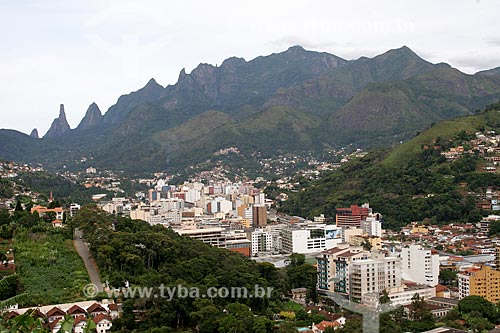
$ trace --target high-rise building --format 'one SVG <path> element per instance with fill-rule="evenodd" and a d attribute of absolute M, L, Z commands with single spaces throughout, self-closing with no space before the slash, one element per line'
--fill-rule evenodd
<path fill-rule="evenodd" d="M 368 204 L 364 204 L 360 207 L 357 205 L 352 205 L 348 208 L 336 208 L 336 222 L 337 226 L 342 227 L 356 227 L 361 228 L 361 221 L 365 219 L 371 213 L 371 209 Z"/>
<path fill-rule="evenodd" d="M 459 293 L 459 299 L 472 295 L 482 296 L 487 300 L 495 304 L 500 301 L 500 271 L 494 270 L 489 266 L 482 266 L 479 268 L 473 268 L 457 273 Z"/>
<path fill-rule="evenodd" d="M 368 236 L 372 236 L 381 237 L 382 235 L 382 215 L 379 213 L 370 213 L 366 218 L 361 220 L 361 227 Z"/>
<path fill-rule="evenodd" d="M 273 250 L 273 235 L 268 231 L 264 229 L 256 229 L 251 233 L 252 251 L 252 255 L 256 255 L 260 252 L 269 252 Z"/>
<path fill-rule="evenodd" d="M 400 256 L 402 260 L 402 270 L 403 278 L 424 285 L 435 286 L 438 284 L 439 272 L 439 254 L 432 254 L 432 250 L 425 249 L 421 246 L 416 244 L 412 244 L 408 247 L 402 248 Z"/>
<path fill-rule="evenodd" d="M 319 292 L 335 292 L 347 295 L 349 292 L 349 272 L 351 263 L 355 260 L 366 258 L 371 254 L 367 251 L 366 251 L 360 246 L 352 246 L 342 243 L 335 247 L 324 251 L 320 255 L 316 257 L 317 261 L 317 287 Z"/>
<path fill-rule="evenodd" d="M 401 259 L 394 256 L 386 256 L 385 252 L 373 251 L 369 259 L 354 260 L 352 261 L 349 273 L 349 296 L 351 300 L 361 302 L 363 294 L 374 292 L 379 293 L 389 288 L 398 287 L 402 286 L 401 279 Z"/>
<path fill-rule="evenodd" d="M 254 204 L 252 208 L 252 218 L 253 226 L 254 228 L 263 227 L 267 225 L 267 209 L 265 205 L 261 204 Z"/>

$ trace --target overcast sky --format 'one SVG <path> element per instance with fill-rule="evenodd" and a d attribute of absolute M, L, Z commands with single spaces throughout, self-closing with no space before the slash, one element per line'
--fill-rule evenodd
<path fill-rule="evenodd" d="M 376 55 L 390 49 L 406 45 L 430 62 L 446 62 L 467 73 L 500 66 L 500 2 L 493 0 L 388 1 L 382 0 L 353 1 L 349 0 L 279 1 L 275 0 L 229 1 L 96 1 L 29 1 L 17 0 L 0 2 L 0 107 L 1 117 L 0 128 L 12 128 L 28 133 L 36 126 L 42 136 L 58 114 L 59 104 L 64 103 L 70 127 L 77 127 L 89 104 L 96 102 L 103 113 L 123 94 L 139 89 L 153 76 L 163 86 L 175 83 L 182 67 L 189 72 L 201 62 L 219 65 L 226 57 L 237 56 L 250 60 L 258 56 L 282 51 L 298 43 L 307 49 L 329 52 L 348 59 Z"/>

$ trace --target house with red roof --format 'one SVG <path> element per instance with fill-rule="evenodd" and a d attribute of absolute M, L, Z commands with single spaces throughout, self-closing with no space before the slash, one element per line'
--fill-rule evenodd
<path fill-rule="evenodd" d="M 106 333 L 110 331 L 112 326 L 112 320 L 110 316 L 103 314 L 99 314 L 93 318 L 93 320 L 96 325 L 96 332 L 99 333 Z"/>
<path fill-rule="evenodd" d="M 81 316 L 85 317 L 87 316 L 87 312 L 79 306 L 75 304 L 67 310 L 67 314 L 71 315 L 74 318 L 83 317 Z"/>
<path fill-rule="evenodd" d="M 51 310 L 47 311 L 46 315 L 48 319 L 49 322 L 54 322 L 52 321 L 63 319 L 66 314 L 65 312 L 58 307 L 53 307 Z"/>
<path fill-rule="evenodd" d="M 341 325 L 341 324 L 336 321 L 330 322 L 332 321 L 323 321 L 315 325 L 314 323 L 312 326 L 312 331 L 315 333 L 323 333 L 324 331 L 327 327 L 331 327 L 335 330 L 342 326 Z"/>
<path fill-rule="evenodd" d="M 79 316 L 74 319 L 73 329 L 74 333 L 84 333 L 84 331 L 87 325 L 87 322 L 88 318 L 80 316 Z"/>
<path fill-rule="evenodd" d="M 94 303 L 94 304 L 87 308 L 87 312 L 90 316 L 95 317 L 100 314 L 107 314 L 108 312 L 102 305 L 98 303 Z"/>

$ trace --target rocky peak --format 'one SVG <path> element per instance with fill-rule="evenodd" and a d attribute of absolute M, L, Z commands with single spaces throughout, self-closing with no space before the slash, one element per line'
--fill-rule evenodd
<path fill-rule="evenodd" d="M 31 131 L 30 136 L 30 137 L 38 139 L 39 137 L 38 130 L 35 128 Z"/>
<path fill-rule="evenodd" d="M 240 66 L 246 64 L 246 62 L 244 58 L 232 57 L 229 58 L 224 60 L 222 64 L 221 65 L 221 69 L 226 70 L 224 71 L 234 72 Z"/>
<path fill-rule="evenodd" d="M 147 90 L 151 90 L 164 89 L 162 88 L 164 87 L 157 83 L 157 82 L 154 78 L 151 78 L 148 82 L 143 89 Z"/>
<path fill-rule="evenodd" d="M 102 114 L 99 108 L 95 102 L 88 107 L 86 114 L 78 126 L 77 129 L 83 130 L 95 127 L 101 123 L 103 118 Z"/>
<path fill-rule="evenodd" d="M 54 119 L 50 128 L 44 136 L 44 138 L 51 138 L 58 137 L 63 135 L 67 132 L 71 130 L 71 129 L 67 121 L 63 103 L 60 106 L 59 118 Z"/>
<path fill-rule="evenodd" d="M 179 79 L 177 85 L 180 88 L 184 88 L 190 90 L 201 90 L 203 94 L 209 97 L 216 98 L 217 94 L 217 74 L 218 68 L 215 67 L 209 64 L 202 63 L 197 66 L 190 74 L 186 74 L 184 67 L 181 71 L 179 75 Z"/>
<path fill-rule="evenodd" d="M 306 51 L 302 46 L 298 45 L 296 45 L 289 47 L 285 52 L 285 53 L 294 54 L 300 54 L 306 52 Z"/>

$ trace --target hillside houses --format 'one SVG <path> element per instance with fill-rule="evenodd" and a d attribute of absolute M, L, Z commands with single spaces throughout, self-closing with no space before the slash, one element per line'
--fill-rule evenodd
<path fill-rule="evenodd" d="M 31 313 L 33 317 L 41 318 L 50 330 L 55 333 L 59 331 L 65 318 L 69 317 L 73 318 L 73 333 L 83 333 L 90 319 L 96 324 L 96 333 L 105 333 L 111 331 L 112 324 L 112 320 L 119 317 L 121 310 L 121 306 L 114 303 L 98 303 L 94 301 L 87 301 L 81 302 L 53 305 L 43 306 L 35 308 L 27 308 L 12 310 L 7 314 L 7 318 L 12 318 L 27 313 Z"/>

